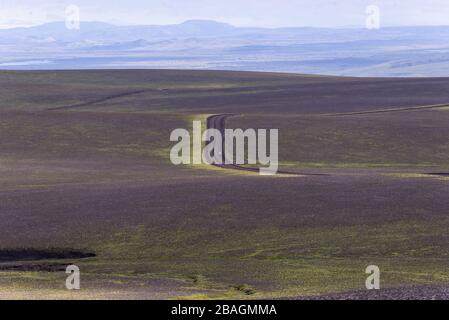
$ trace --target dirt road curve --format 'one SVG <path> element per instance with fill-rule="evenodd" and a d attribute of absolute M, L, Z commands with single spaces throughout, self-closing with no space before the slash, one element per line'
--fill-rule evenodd
<path fill-rule="evenodd" d="M 232 114 L 224 114 L 220 115 L 216 115 L 210 116 L 207 120 L 207 129 L 216 129 L 220 131 L 222 135 L 223 140 L 225 136 L 226 123 L 226 119 L 232 116 Z M 227 169 L 244 171 L 255 172 L 259 172 L 259 168 L 255 167 L 248 167 L 234 164 L 214 164 L 214 166 Z M 323 174 L 303 173 L 280 170 L 276 173 L 281 174 L 289 175 L 312 176 L 328 176 L 327 174 Z M 220 153 L 222 154 L 223 162 L 224 163 L 224 150 Z M 224 139 L 222 145 L 224 146 Z"/>
<path fill-rule="evenodd" d="M 425 286 L 418 286 L 377 290 L 367 291 L 369 290 L 337 294 L 299 298 L 297 300 L 449 300 L 449 285 L 429 285 Z"/>

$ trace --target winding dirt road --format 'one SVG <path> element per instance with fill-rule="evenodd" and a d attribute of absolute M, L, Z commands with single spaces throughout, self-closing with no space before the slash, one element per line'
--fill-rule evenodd
<path fill-rule="evenodd" d="M 409 107 L 386 108 L 367 111 L 342 113 L 322 114 L 317 116 L 327 117 L 332 116 L 347 116 L 369 114 L 388 113 L 414 111 L 422 111 L 441 108 L 448 107 L 449 103 L 444 104 L 426 105 L 421 106 Z M 226 125 L 226 121 L 228 118 L 237 115 L 231 114 L 222 114 L 218 115 L 213 115 L 207 118 L 207 129 L 215 129 L 219 130 L 223 138 L 222 145 L 225 146 L 224 141 Z M 214 164 L 214 166 L 227 169 L 244 171 L 255 172 L 259 172 L 259 167 L 251 167 L 234 164 Z M 296 172 L 281 170 L 277 170 L 278 174 L 302 176 L 329 176 L 332 174 L 320 174 L 312 173 Z M 448 176 L 448 173 L 430 173 L 426 172 L 422 174 L 425 174 L 439 176 Z M 223 147 L 222 156 L 222 162 L 225 163 L 224 147 Z M 211 164 L 213 161 L 210 161 Z"/>
<path fill-rule="evenodd" d="M 219 115 L 215 115 L 208 117 L 207 122 L 207 129 L 214 129 L 219 130 L 221 134 L 223 139 L 222 143 L 223 151 L 221 152 L 223 164 L 213 164 L 214 166 L 227 169 L 244 171 L 253 172 L 259 172 L 261 168 L 255 167 L 250 167 L 234 164 L 225 164 L 224 145 L 225 145 L 224 140 L 225 135 L 226 123 L 227 118 L 234 116 L 236 116 L 232 114 L 223 114 Z M 328 174 L 323 174 L 305 173 L 286 171 L 282 170 L 278 170 L 277 174 L 291 175 L 298 176 L 328 176 Z"/>

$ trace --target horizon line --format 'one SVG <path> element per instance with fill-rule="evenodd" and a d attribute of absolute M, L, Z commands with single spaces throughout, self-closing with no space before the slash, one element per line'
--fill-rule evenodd
<path fill-rule="evenodd" d="M 115 27 L 156 27 L 177 26 L 192 22 L 208 22 L 226 25 L 238 29 L 264 29 L 268 30 L 291 29 L 325 29 L 336 30 L 341 29 L 366 29 L 363 25 L 329 26 L 281 26 L 277 27 L 261 26 L 240 26 L 229 23 L 228 22 L 210 19 L 188 19 L 178 23 L 156 24 L 118 24 L 110 22 L 90 20 L 86 21 L 80 21 L 80 23 L 95 23 L 107 25 Z M 57 21 L 52 21 L 29 25 L 6 27 L 0 27 L 0 30 L 29 29 L 52 24 L 65 24 L 65 20 L 55 20 Z M 385 25 L 379 29 L 394 28 L 414 28 L 418 27 L 422 28 L 427 27 L 449 27 L 449 24 L 428 24 L 418 25 L 409 24 L 405 25 Z"/>

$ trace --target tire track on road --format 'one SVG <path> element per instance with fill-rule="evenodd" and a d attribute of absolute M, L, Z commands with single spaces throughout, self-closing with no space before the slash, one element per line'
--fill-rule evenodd
<path fill-rule="evenodd" d="M 134 91 L 117 94 L 108 96 L 94 100 L 77 104 L 70 105 L 57 107 L 49 108 L 46 110 L 50 111 L 65 110 L 75 108 L 85 107 L 91 105 L 100 103 L 108 101 L 119 98 L 140 94 L 141 94 L 146 92 L 150 90 L 137 90 L 139 91 Z"/>
<path fill-rule="evenodd" d="M 410 107 L 395 107 L 383 109 L 379 109 L 366 111 L 361 111 L 349 112 L 339 113 L 321 114 L 324 116 L 342 116 L 359 115 L 370 114 L 389 113 L 398 112 L 413 111 L 437 109 L 440 108 L 449 107 L 449 102 L 444 104 L 429 105 Z"/>

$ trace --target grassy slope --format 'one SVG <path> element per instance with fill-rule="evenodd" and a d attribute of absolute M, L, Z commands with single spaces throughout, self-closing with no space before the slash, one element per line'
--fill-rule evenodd
<path fill-rule="evenodd" d="M 335 118 L 309 117 L 304 113 L 364 110 L 387 106 L 443 103 L 449 101 L 448 80 L 364 80 L 243 73 L 151 71 L 105 71 L 101 72 L 23 73 L 0 73 L 0 114 L 0 185 L 1 209 L 0 241 L 4 249 L 16 247 L 61 247 L 94 250 L 98 257 L 76 262 L 82 267 L 83 291 L 75 294 L 63 290 L 65 274 L 40 272 L 0 272 L 0 297 L 64 297 L 68 298 L 121 297 L 168 298 L 179 297 L 258 298 L 302 295 L 364 288 L 364 269 L 369 264 L 378 264 L 383 270 L 383 285 L 444 282 L 448 279 L 447 211 L 447 180 L 412 174 L 422 170 L 420 165 L 446 167 L 445 112 L 434 111 Z M 174 128 L 188 126 L 194 114 L 242 112 L 246 117 L 233 119 L 230 124 L 251 127 L 277 127 L 281 129 L 281 158 L 288 167 L 339 173 L 324 180 L 320 177 L 274 178 L 231 174 L 219 169 L 173 167 L 168 161 L 169 133 Z M 50 111 L 45 109 L 82 103 L 136 90 L 147 90 L 143 93 L 66 110 Z M 356 175 L 372 165 L 377 169 L 372 175 Z M 385 176 L 385 166 L 401 174 Z M 349 169 L 352 175 L 340 175 Z"/>

